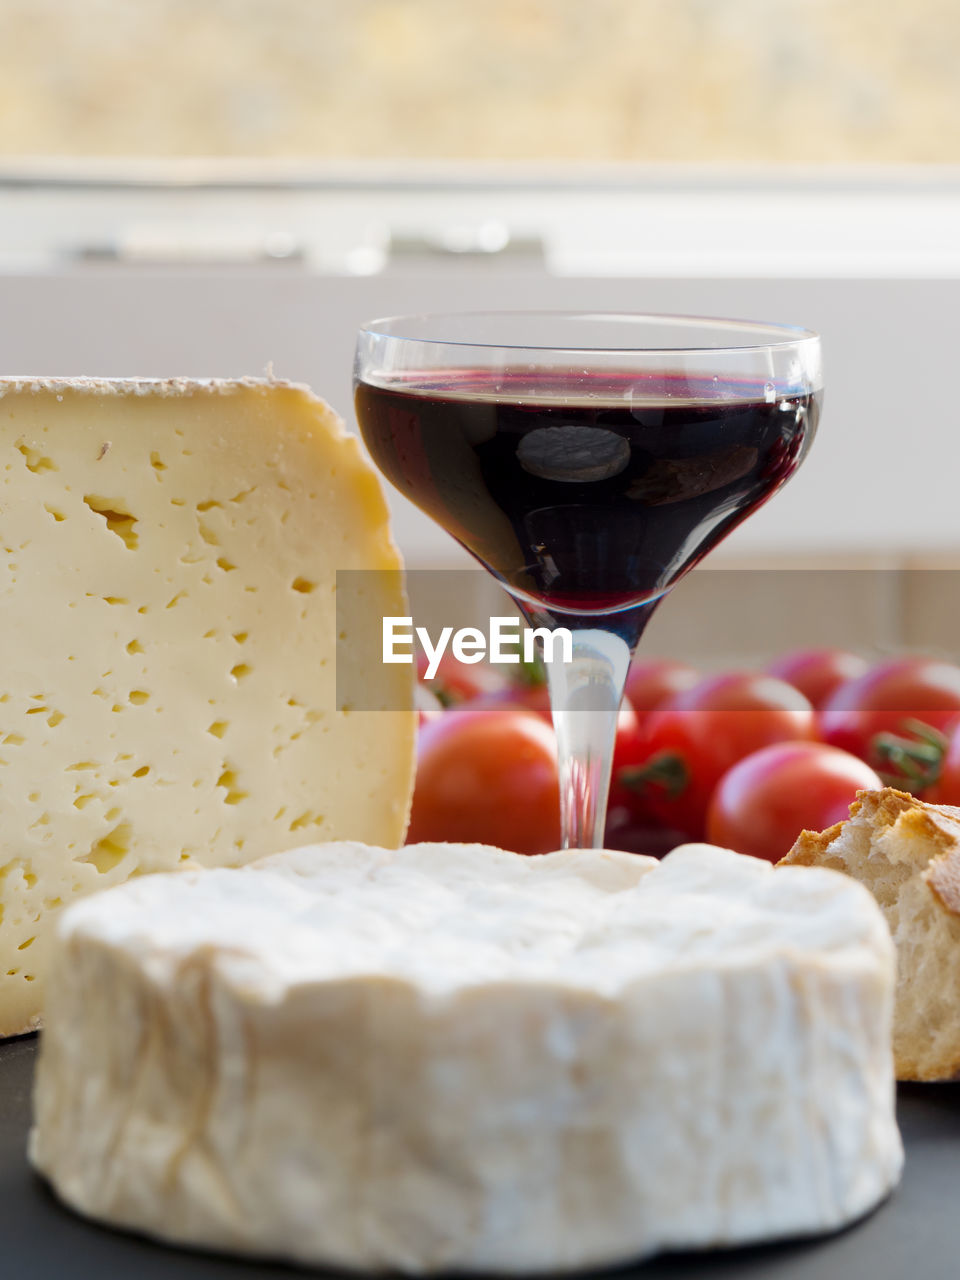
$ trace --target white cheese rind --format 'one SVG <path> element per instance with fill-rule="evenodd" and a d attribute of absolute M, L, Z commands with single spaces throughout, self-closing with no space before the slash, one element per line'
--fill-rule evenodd
<path fill-rule="evenodd" d="M 876 1206 L 898 1179 L 903 1155 L 894 1118 L 890 1038 L 894 953 L 885 924 L 868 892 L 831 871 L 782 870 L 720 850 L 689 846 L 658 863 L 624 854 L 565 853 L 532 860 L 476 846 L 417 846 L 394 852 L 334 844 L 289 852 L 244 869 L 142 879 L 75 905 L 62 916 L 36 1087 L 31 1157 L 67 1204 L 92 1217 L 173 1241 L 315 1264 L 424 1273 L 445 1270 L 532 1272 L 622 1263 L 664 1249 L 741 1243 L 839 1228 Z"/>
<path fill-rule="evenodd" d="M 0 989 L 0 1036 L 29 1030 L 42 1010 L 48 932 L 55 910 L 74 898 L 145 872 L 241 863 L 311 839 L 353 838 L 394 845 L 403 838 L 412 784 L 414 723 L 412 711 L 345 713 L 336 711 L 336 570 L 373 569 L 368 593 L 388 614 L 404 613 L 399 554 L 391 540 L 387 509 L 374 471 L 332 412 L 306 389 L 270 380 L 207 381 L 0 379 Z M 410 668 L 392 667 L 381 678 L 393 684 L 384 705 L 400 708 L 409 694 Z"/>

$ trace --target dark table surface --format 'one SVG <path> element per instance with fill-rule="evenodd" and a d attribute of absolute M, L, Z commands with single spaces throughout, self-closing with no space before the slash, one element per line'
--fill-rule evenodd
<path fill-rule="evenodd" d="M 665 1256 L 615 1274 L 620 1278 L 634 1272 L 644 1280 L 668 1277 L 677 1280 L 847 1280 L 954 1280 L 960 1273 L 960 1084 L 900 1086 L 898 1112 L 907 1155 L 904 1179 L 891 1198 L 867 1219 L 839 1234 L 817 1240 L 710 1253 Z M 14 1280 L 267 1280 L 299 1274 L 286 1266 L 244 1262 L 174 1249 L 102 1228 L 80 1219 L 61 1207 L 29 1168 L 25 1154 L 36 1038 L 29 1037 L 0 1044 L 0 1276 Z"/>

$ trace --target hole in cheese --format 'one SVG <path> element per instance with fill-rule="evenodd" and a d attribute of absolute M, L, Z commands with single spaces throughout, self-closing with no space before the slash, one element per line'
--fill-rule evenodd
<path fill-rule="evenodd" d="M 59 469 L 55 462 L 49 457 L 43 455 L 40 451 L 21 442 L 16 445 L 17 449 L 25 459 L 28 470 L 36 474 L 46 471 L 58 471 Z"/>
<path fill-rule="evenodd" d="M 217 781 L 217 786 L 225 790 L 224 804 L 237 805 L 250 794 L 237 786 L 237 779 L 235 771 L 226 765 Z"/>
<path fill-rule="evenodd" d="M 290 831 L 298 830 L 310 825 L 319 826 L 324 822 L 324 816 L 308 810 L 302 813 L 290 823 L 289 828 Z"/>
<path fill-rule="evenodd" d="M 74 860 L 93 865 L 99 874 L 105 874 L 110 871 L 126 856 L 130 849 L 132 831 L 129 823 L 124 822 L 119 824 L 94 844 L 89 853 Z"/>
<path fill-rule="evenodd" d="M 90 494 L 86 494 L 83 500 L 90 510 L 104 519 L 108 530 L 119 538 L 130 551 L 138 547 L 138 536 L 135 530 L 137 519 L 130 512 L 124 511 L 118 499 L 109 499 Z"/>

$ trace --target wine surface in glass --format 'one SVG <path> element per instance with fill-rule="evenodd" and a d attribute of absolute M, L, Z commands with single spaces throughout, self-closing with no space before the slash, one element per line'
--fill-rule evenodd
<path fill-rule="evenodd" d="M 376 464 L 398 489 L 445 528 L 517 595 L 556 614 L 612 613 L 655 600 L 785 482 L 799 466 L 816 430 L 820 396 L 754 382 L 610 372 L 447 369 L 394 375 L 382 385 L 362 380 L 356 386 L 356 410 L 363 437 Z"/>

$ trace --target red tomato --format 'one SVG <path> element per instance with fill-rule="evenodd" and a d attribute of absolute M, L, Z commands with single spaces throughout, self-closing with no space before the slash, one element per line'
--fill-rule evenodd
<path fill-rule="evenodd" d="M 834 690 L 844 683 L 863 675 L 869 668 L 868 661 L 852 652 L 831 648 L 797 650 L 780 657 L 766 666 L 766 672 L 791 684 L 807 697 L 815 709 L 823 706 Z"/>
<path fill-rule="evenodd" d="M 648 754 L 645 731 L 640 719 L 626 697 L 619 712 L 612 766 L 608 810 L 623 809 L 632 821 L 647 825 L 656 821 L 656 816 L 646 803 L 643 789 L 631 788 L 622 783 L 622 771 L 635 769 L 643 764 Z"/>
<path fill-rule="evenodd" d="M 416 779 L 408 841 L 482 842 L 529 855 L 560 848 L 559 791 L 556 746 L 552 729 L 538 715 L 524 710 L 452 710 L 423 726 L 420 736 Z"/>
<path fill-rule="evenodd" d="M 503 708 L 524 709 L 532 711 L 551 724 L 552 722 L 548 687 L 544 684 L 534 685 L 526 685 L 518 683 L 511 683 L 501 688 L 483 693 L 471 703 L 474 708 Z"/>
<path fill-rule="evenodd" d="M 847 817 L 849 808 L 859 790 L 881 788 L 880 778 L 865 762 L 844 751 L 815 742 L 784 742 L 761 749 L 739 761 L 721 779 L 713 795 L 707 817 L 707 834 L 710 842 L 775 863 L 787 853 L 802 830 L 822 830 Z"/>
<path fill-rule="evenodd" d="M 497 678 L 487 663 L 468 664 L 461 662 L 450 653 L 446 653 L 440 658 L 435 675 L 427 680 L 428 659 L 422 650 L 417 649 L 417 678 L 440 702 L 445 708 L 471 701 L 496 686 Z"/>
<path fill-rule="evenodd" d="M 794 687 L 771 676 L 748 672 L 736 672 L 708 678 L 646 718 L 646 756 L 640 770 L 621 770 L 617 783 L 641 788 L 646 805 L 665 825 L 680 829 L 693 839 L 703 838 L 707 807 L 714 788 L 725 771 L 746 755 L 778 741 L 813 737 L 814 713 L 807 699 Z"/>
<path fill-rule="evenodd" d="M 664 705 L 676 696 L 698 684 L 702 675 L 694 668 L 682 663 L 666 660 L 632 662 L 627 676 L 625 693 L 634 710 L 641 714 Z"/>
<path fill-rule="evenodd" d="M 939 765 L 937 781 L 929 790 L 924 791 L 924 799 L 934 803 L 960 807 L 960 721 L 952 727 Z"/>
<path fill-rule="evenodd" d="M 625 698 L 618 713 L 612 766 L 608 810 L 620 807 L 625 810 L 631 821 L 644 821 L 648 825 L 657 820 L 645 804 L 642 792 L 619 785 L 617 779 L 621 770 L 635 767 L 641 763 L 646 753 L 644 736 L 637 714 Z M 552 726 L 552 719 L 547 686 L 525 686 L 517 684 L 480 697 L 472 702 L 471 710 L 512 708 L 533 711 Z"/>
<path fill-rule="evenodd" d="M 817 714 L 818 736 L 825 742 L 855 754 L 894 782 L 908 789 L 919 791 L 935 779 L 940 751 L 933 742 L 927 767 L 920 761 L 916 770 L 903 755 L 890 754 L 890 734 L 922 748 L 924 735 L 914 727 L 918 723 L 943 734 L 960 716 L 960 667 L 947 662 L 921 658 L 893 659 L 874 666 L 865 674 L 839 687 Z"/>

